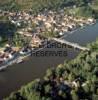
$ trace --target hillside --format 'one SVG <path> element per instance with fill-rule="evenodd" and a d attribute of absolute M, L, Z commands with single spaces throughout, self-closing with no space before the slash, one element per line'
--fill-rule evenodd
<path fill-rule="evenodd" d="M 12 3 L 16 3 L 14 4 L 21 6 L 19 7 L 23 9 L 36 8 L 40 9 L 43 8 L 57 8 L 63 6 L 73 6 L 71 5 L 81 6 L 86 5 L 92 1 L 93 0 L 0 0 L 0 6 L 4 5 L 3 6 L 3 7 L 8 6 L 15 5 Z"/>
<path fill-rule="evenodd" d="M 52 0 L 54 1 L 50 0 L 9 0 L 3 1 L 5 0 L 0 0 L 0 5 L 2 8 L 2 5 L 4 9 L 5 6 L 8 6 L 9 9 L 12 5 L 17 5 L 21 8 L 19 9 L 24 9 L 22 10 L 26 9 L 35 8 L 40 9 L 42 5 L 43 6 L 47 6 L 45 7 L 50 6 L 57 4 L 58 2 L 59 4 L 63 1 L 65 0 L 59 1 L 61 0 Z"/>

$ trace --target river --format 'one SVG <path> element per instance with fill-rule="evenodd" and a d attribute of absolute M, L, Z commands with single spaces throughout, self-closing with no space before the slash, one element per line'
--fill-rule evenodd
<path fill-rule="evenodd" d="M 12 91 L 16 91 L 17 90 L 23 85 L 24 85 L 33 80 L 36 78 L 42 78 L 43 74 L 44 76 L 45 74 L 46 69 L 51 67 L 55 67 L 59 64 L 64 62 L 65 59 L 69 59 L 68 60 L 75 58 L 79 53 L 79 51 L 71 49 L 67 49 L 63 48 L 59 50 L 66 50 L 68 55 L 65 57 L 61 57 L 57 56 L 53 57 L 52 56 L 46 57 L 41 57 L 33 56 L 28 59 L 24 62 L 20 64 L 15 64 L 9 67 L 4 71 L 0 72 L 0 100 L 2 100 L 2 98 L 9 95 Z M 79 43 L 81 45 L 85 45 L 90 42 L 94 41 L 98 35 L 98 23 L 96 23 L 96 24 L 92 26 L 88 26 L 82 29 L 79 29 L 71 34 L 66 36 L 67 37 L 62 37 L 65 39 L 71 42 Z M 52 50 L 58 51 L 58 48 L 52 48 Z M 46 51 L 50 49 L 46 48 L 43 50 Z"/>

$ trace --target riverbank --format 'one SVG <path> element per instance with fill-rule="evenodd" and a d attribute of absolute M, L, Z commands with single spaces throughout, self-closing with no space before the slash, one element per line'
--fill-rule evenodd
<path fill-rule="evenodd" d="M 38 48 L 37 50 L 32 50 L 28 52 L 24 55 L 19 54 L 20 51 L 22 50 L 19 50 L 19 47 L 17 51 L 18 51 L 17 54 L 17 56 L 8 60 L 6 63 L 6 61 L 2 63 L 4 64 L 1 64 L 0 69 L 0 71 L 4 70 L 8 67 L 16 63 L 18 64 L 19 63 L 23 62 L 25 59 L 26 58 L 32 55 L 32 53 L 36 53 L 36 52 L 41 50 L 45 48 L 47 48 L 47 44 L 42 48 Z M 6 49 L 3 48 L 2 47 L 1 52 L 5 52 L 4 51 Z M 60 37 L 60 39 L 64 38 L 62 37 L 64 36 Z M 49 39 L 50 42 L 52 39 Z M 51 43 L 49 44 L 48 45 L 53 44 Z M 15 48 L 14 47 L 14 49 L 15 49 Z M 17 49 L 17 48 L 16 47 L 16 49 Z M 2 51 L 2 50 L 3 50 L 3 51 Z"/>
<path fill-rule="evenodd" d="M 98 40 L 95 41 L 97 42 L 90 43 L 94 45 L 91 45 L 92 51 L 88 52 L 82 52 L 74 59 L 70 61 L 65 61 L 64 64 L 60 64 L 59 66 L 55 68 L 51 68 L 47 70 L 45 76 L 44 74 L 43 80 L 37 79 L 31 82 L 25 86 L 21 87 L 21 89 L 11 94 L 8 98 L 4 99 L 5 100 L 9 100 L 14 98 L 16 100 L 24 98 L 28 100 L 30 99 L 30 100 L 34 99 L 39 100 L 43 98 L 48 99 L 63 100 L 67 99 L 68 100 L 74 100 L 87 99 L 96 100 L 98 96 L 98 90 L 97 92 L 98 86 L 98 75 L 97 71 L 98 71 L 97 67 L 98 55 Z M 82 88 L 82 92 L 81 90 Z M 94 46 L 94 49 L 93 47 Z"/>
<path fill-rule="evenodd" d="M 20 63 L 23 62 L 25 59 L 26 58 L 32 55 L 31 54 L 32 52 L 34 53 L 34 52 L 37 52 L 37 51 L 44 49 L 45 47 L 47 47 L 47 43 L 46 46 L 44 46 L 43 48 L 39 48 L 38 50 L 35 50 L 36 51 L 32 50 L 32 52 L 30 51 L 25 56 L 20 56 L 19 54 L 18 57 L 15 58 L 7 62 L 9 62 L 4 64 L 0 67 L 0 71 L 4 70 L 5 69 L 10 66 L 16 63 Z M 75 32 L 80 28 L 76 29 L 76 30 L 71 31 L 70 33 L 68 33 L 68 35 L 71 34 Z M 63 39 L 63 37 L 65 37 L 65 36 L 61 36 L 60 39 Z M 85 28 L 86 26 L 82 27 L 81 28 Z M 19 51 L 17 50 L 19 53 L 21 50 Z M 4 48 L 2 50 L 4 50 Z M 67 36 L 67 35 L 66 35 Z M 50 40 L 49 41 L 50 41 Z M 16 48 L 17 49 L 17 48 Z M 34 52 L 33 51 L 34 51 Z"/>

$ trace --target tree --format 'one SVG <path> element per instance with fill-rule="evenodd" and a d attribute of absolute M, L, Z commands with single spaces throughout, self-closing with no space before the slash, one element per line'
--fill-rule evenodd
<path fill-rule="evenodd" d="M 52 69 L 48 69 L 46 72 L 46 76 L 48 77 L 52 76 L 53 72 L 52 73 Z"/>
<path fill-rule="evenodd" d="M 66 92 L 64 92 L 61 90 L 59 90 L 58 93 L 58 95 L 64 99 L 68 98 L 67 97 Z"/>
<path fill-rule="evenodd" d="M 93 93 L 92 100 L 98 100 L 98 95 L 94 94 Z"/>
<path fill-rule="evenodd" d="M 70 73 L 68 77 L 68 79 L 70 82 L 74 81 L 75 77 L 73 73 Z"/>
<path fill-rule="evenodd" d="M 90 86 L 89 88 L 88 84 L 84 83 L 86 85 L 84 86 L 83 87 L 83 88 L 85 92 L 85 93 L 89 93 L 90 91 Z"/>
<path fill-rule="evenodd" d="M 46 94 L 50 94 L 51 89 L 52 89 L 50 85 L 49 84 L 43 87 L 45 87 L 45 92 Z"/>
<path fill-rule="evenodd" d="M 86 0 L 74 0 L 74 1 L 77 7 L 78 6 L 82 6 L 86 3 L 84 1 Z"/>
<path fill-rule="evenodd" d="M 58 67 L 56 69 L 56 75 L 59 77 L 61 77 L 64 71 L 64 68 L 62 64 L 58 65 Z"/>
<path fill-rule="evenodd" d="M 76 92 L 74 91 L 76 90 L 72 90 L 71 92 L 72 100 L 79 100 L 79 98 Z"/>

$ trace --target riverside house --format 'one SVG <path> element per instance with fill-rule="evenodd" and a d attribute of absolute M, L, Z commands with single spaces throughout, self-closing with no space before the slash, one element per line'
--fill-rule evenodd
<path fill-rule="evenodd" d="M 40 47 L 38 46 L 42 45 L 42 39 L 40 39 L 40 37 L 38 35 L 34 34 L 30 43 L 31 46 L 34 47 Z"/>
<path fill-rule="evenodd" d="M 3 64 L 8 61 L 14 58 L 17 52 L 16 49 L 13 48 L 9 46 L 6 46 L 4 50 L 1 52 L 0 53 L 0 65 Z"/>

